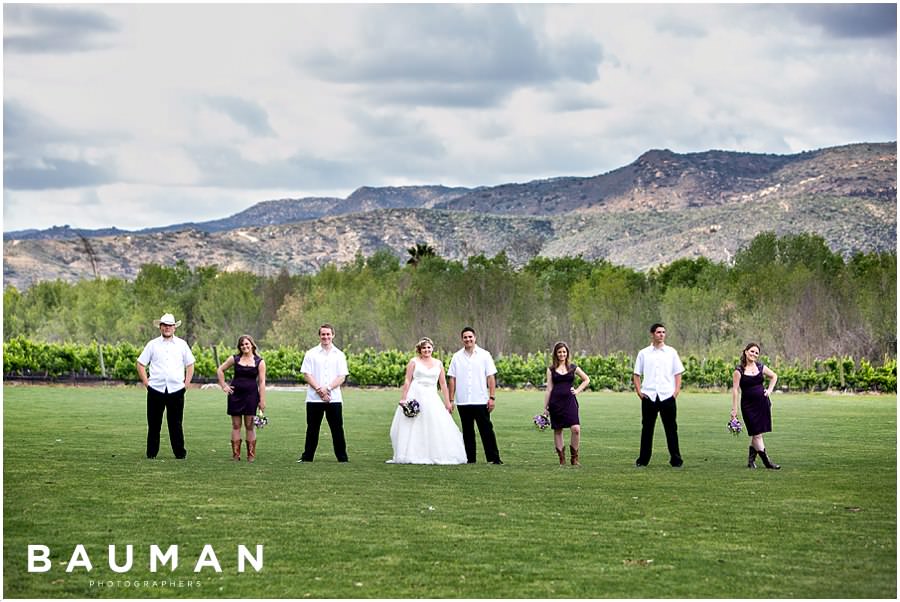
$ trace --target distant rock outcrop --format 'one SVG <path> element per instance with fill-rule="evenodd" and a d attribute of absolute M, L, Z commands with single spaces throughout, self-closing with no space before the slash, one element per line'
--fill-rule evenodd
<path fill-rule="evenodd" d="M 783 156 L 717 151 L 679 155 L 668 150 L 650 150 L 629 165 L 591 178 L 564 177 L 475 189 L 436 186 L 362 187 L 346 198 L 281 199 L 263 202 L 222 220 L 167 226 L 133 233 L 119 230 L 87 231 L 65 228 L 4 234 L 4 281 L 21 289 L 41 280 L 60 278 L 71 281 L 98 276 L 134 277 L 143 263 L 171 264 L 183 258 L 189 265 L 217 265 L 222 269 L 274 274 L 284 267 L 293 273 L 314 272 L 329 263 L 342 264 L 385 248 L 403 258 L 407 248 L 421 242 L 431 245 L 443 257 L 460 260 L 476 254 L 492 256 L 502 251 L 518 266 L 537 255 L 600 258 L 641 270 L 684 257 L 704 256 L 715 261 L 727 261 L 759 232 L 770 230 L 780 235 L 805 232 L 820 234 L 832 248 L 845 254 L 896 249 L 897 144 L 893 143 L 849 145 Z"/>

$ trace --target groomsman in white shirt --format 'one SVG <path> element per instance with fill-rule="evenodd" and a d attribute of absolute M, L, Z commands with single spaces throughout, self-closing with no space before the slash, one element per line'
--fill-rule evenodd
<path fill-rule="evenodd" d="M 349 462 L 343 426 L 341 386 L 349 372 L 345 354 L 333 344 L 334 328 L 329 324 L 324 324 L 319 327 L 320 344 L 306 352 L 302 361 L 301 370 L 307 383 L 306 404 L 306 418 L 307 426 L 304 449 L 297 463 L 308 463 L 313 461 L 319 441 L 319 434 L 323 417 L 327 420 L 332 438 L 333 449 L 338 462 Z"/>
<path fill-rule="evenodd" d="M 476 345 L 476 334 L 473 328 L 466 326 L 461 332 L 463 347 L 454 354 L 447 372 L 450 403 L 456 402 L 459 412 L 465 449 L 468 463 L 475 463 L 477 456 L 475 433 L 475 425 L 477 424 L 487 461 L 493 464 L 502 464 L 490 415 L 495 406 L 496 369 L 491 353 Z"/>
<path fill-rule="evenodd" d="M 654 323 L 650 329 L 652 344 L 639 352 L 636 358 L 633 373 L 633 381 L 636 392 L 642 404 L 642 427 L 640 453 L 636 461 L 637 468 L 648 465 L 652 454 L 653 437 L 657 415 L 659 415 L 665 431 L 671 466 L 678 469 L 684 464 L 680 453 L 676 417 L 676 399 L 680 392 L 684 368 L 677 351 L 673 348 L 665 345 L 666 329 L 662 323 Z"/>
<path fill-rule="evenodd" d="M 182 425 L 185 401 L 185 391 L 192 378 L 195 360 L 190 348 L 185 341 L 175 335 L 176 328 L 181 325 L 181 321 L 176 321 L 172 313 L 167 313 L 153 323 L 159 328 L 160 336 L 148 342 L 137 359 L 136 367 L 141 381 L 147 391 L 147 415 L 148 429 L 146 447 L 146 455 L 148 459 L 155 459 L 159 451 L 162 420 L 165 412 L 171 446 L 176 459 L 185 459 L 187 454 Z"/>

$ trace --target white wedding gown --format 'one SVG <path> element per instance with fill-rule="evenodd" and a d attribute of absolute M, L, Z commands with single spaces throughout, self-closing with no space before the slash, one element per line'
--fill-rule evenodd
<path fill-rule="evenodd" d="M 406 417 L 401 408 L 397 407 L 390 430 L 390 434 L 394 455 L 387 463 L 408 464 L 465 464 L 467 459 L 461 433 L 451 415 L 445 407 L 438 393 L 437 384 L 441 367 L 436 360 L 431 369 L 426 368 L 416 360 L 411 384 L 407 393 L 407 400 L 416 399 L 420 405 L 420 413 L 414 417 Z"/>

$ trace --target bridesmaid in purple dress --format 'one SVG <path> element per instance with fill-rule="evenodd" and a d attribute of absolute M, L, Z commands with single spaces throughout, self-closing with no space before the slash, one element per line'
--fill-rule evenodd
<path fill-rule="evenodd" d="M 748 460 L 748 468 L 756 468 L 755 459 L 758 454 L 767 469 L 781 469 L 780 465 L 774 463 L 768 458 L 762 434 L 772 431 L 771 404 L 770 397 L 778 378 L 776 373 L 758 361 L 760 353 L 759 345 L 750 342 L 742 352 L 740 363 L 733 373 L 733 395 L 731 417 L 736 418 L 739 398 L 740 400 L 741 412 L 746 430 L 751 439 Z M 764 384 L 764 377 L 768 377 L 769 381 L 768 389 Z"/>
<path fill-rule="evenodd" d="M 232 459 L 240 462 L 241 444 L 241 428 L 242 422 L 246 433 L 247 461 L 254 462 L 256 458 L 256 435 L 254 421 L 258 409 L 265 411 L 266 366 L 264 360 L 258 355 L 256 344 L 249 335 L 241 335 L 238 340 L 239 354 L 229 357 L 217 369 L 218 384 L 227 395 L 227 414 L 231 416 L 232 424 L 231 442 L 232 446 Z M 234 366 L 234 376 L 230 384 L 225 383 L 224 372 Z"/>
<path fill-rule="evenodd" d="M 566 465 L 564 447 L 563 428 L 570 428 L 570 444 L 571 464 L 579 467 L 580 424 L 577 395 L 588 387 L 590 379 L 578 366 L 569 363 L 570 353 L 566 343 L 558 342 L 554 347 L 552 355 L 552 365 L 547 369 L 544 414 L 549 415 L 554 435 L 555 445 L 561 467 Z M 577 374 L 581 381 L 578 388 L 574 388 L 574 381 Z"/>

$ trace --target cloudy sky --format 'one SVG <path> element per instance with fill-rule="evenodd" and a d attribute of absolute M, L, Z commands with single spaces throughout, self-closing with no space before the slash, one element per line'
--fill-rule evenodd
<path fill-rule="evenodd" d="M 267 199 L 347 195 L 360 186 L 427 184 L 479 186 L 566 175 L 593 176 L 625 165 L 652 147 L 684 152 L 721 149 L 782 154 L 856 142 L 883 142 L 897 139 L 897 17 L 895 4 L 809 5 L 611 5 L 487 5 L 202 4 L 94 5 L 4 4 L 3 231 L 54 226 L 138 228 L 224 217 Z"/>

